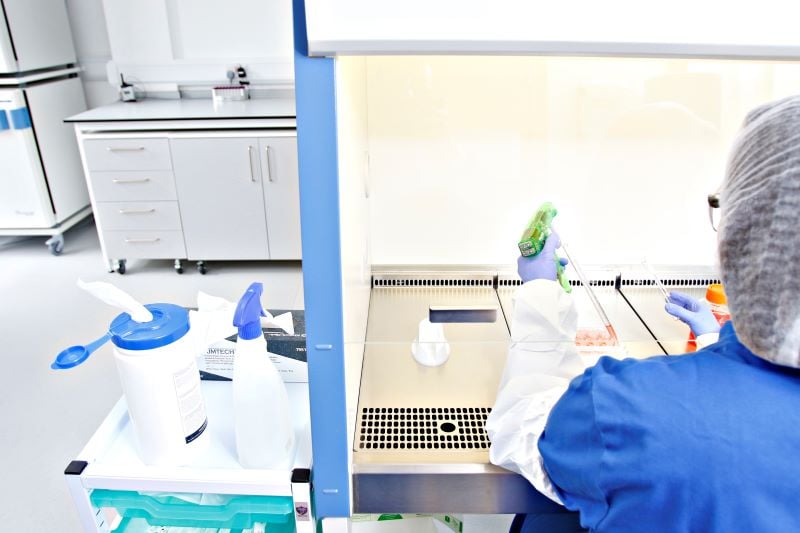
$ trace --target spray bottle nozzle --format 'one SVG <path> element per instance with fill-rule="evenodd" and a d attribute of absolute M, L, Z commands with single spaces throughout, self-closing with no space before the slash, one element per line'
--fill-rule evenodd
<path fill-rule="evenodd" d="M 261 304 L 261 297 L 263 290 L 263 285 L 259 282 L 254 282 L 248 288 L 239 301 L 234 316 L 233 325 L 238 328 L 239 339 L 248 340 L 256 338 L 262 334 L 260 318 L 266 315 Z"/>

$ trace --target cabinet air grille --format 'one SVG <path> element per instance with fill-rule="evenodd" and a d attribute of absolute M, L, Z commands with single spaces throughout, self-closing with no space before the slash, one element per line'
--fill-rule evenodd
<path fill-rule="evenodd" d="M 615 281 L 610 279 L 604 279 L 602 280 L 593 280 L 589 281 L 589 285 L 593 287 L 615 287 Z M 522 281 L 518 279 L 498 279 L 498 287 L 516 287 L 522 285 Z M 572 287 L 578 287 L 583 285 L 581 281 L 576 279 L 570 279 L 569 282 Z"/>
<path fill-rule="evenodd" d="M 492 409 L 488 407 L 425 407 L 403 408 L 393 407 L 381 408 L 363 407 L 360 414 L 360 428 L 358 446 L 359 450 L 485 450 L 489 448 L 489 442 L 485 427 L 487 417 Z"/>
<path fill-rule="evenodd" d="M 373 287 L 493 287 L 493 279 L 446 279 L 424 278 L 375 278 L 373 281 Z"/>
<path fill-rule="evenodd" d="M 718 279 L 710 277 L 675 277 L 673 278 L 661 278 L 661 282 L 668 287 L 704 287 L 710 284 L 722 282 Z M 623 279 L 621 281 L 621 286 L 626 287 L 647 287 L 656 285 L 655 281 L 651 279 Z"/>

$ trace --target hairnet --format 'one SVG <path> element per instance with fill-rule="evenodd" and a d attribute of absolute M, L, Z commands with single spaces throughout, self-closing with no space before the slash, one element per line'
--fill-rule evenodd
<path fill-rule="evenodd" d="M 784 366 L 800 367 L 800 122 L 800 97 L 792 97 L 759 107 L 750 113 L 733 148 L 720 198 L 719 250 L 721 273 L 726 289 L 731 316 L 740 341 L 759 357 Z"/>

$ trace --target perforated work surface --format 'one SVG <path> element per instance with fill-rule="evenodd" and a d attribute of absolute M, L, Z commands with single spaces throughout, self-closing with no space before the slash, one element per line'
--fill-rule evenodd
<path fill-rule="evenodd" d="M 480 450 L 489 448 L 489 441 L 485 429 L 486 420 L 492 409 L 487 407 L 462 407 L 368 408 L 364 407 L 360 414 L 360 432 L 358 448 L 364 450 L 387 450 L 391 449 L 422 450 L 440 449 L 447 450 Z"/>

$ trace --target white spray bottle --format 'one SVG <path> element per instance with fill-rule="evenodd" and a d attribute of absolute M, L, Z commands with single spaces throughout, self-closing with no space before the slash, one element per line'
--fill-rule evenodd
<path fill-rule="evenodd" d="M 233 323 L 238 329 L 233 381 L 236 445 L 240 464 L 245 468 L 278 469 L 290 468 L 293 464 L 295 449 L 295 435 L 291 420 L 287 391 L 281 377 L 268 356 L 266 342 L 261 329 L 260 318 L 264 315 L 260 300 L 263 289 L 262 283 L 252 283 L 238 303 Z"/>

